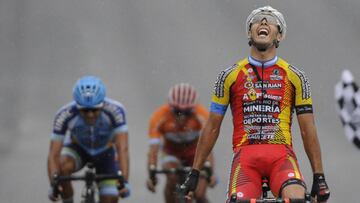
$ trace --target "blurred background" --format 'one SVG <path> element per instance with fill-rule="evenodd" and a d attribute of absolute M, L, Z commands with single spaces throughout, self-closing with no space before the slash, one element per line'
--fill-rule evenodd
<path fill-rule="evenodd" d="M 360 26 L 360 0 L 279 1 L 240 0 L 150 0 L 0 0 L 0 198 L 0 202 L 13 203 L 25 202 L 32 203 L 46 203 L 48 187 L 46 164 L 50 136 L 54 114 L 60 107 L 71 100 L 71 91 L 76 79 L 85 74 L 93 74 L 103 79 L 108 89 L 109 96 L 122 102 L 127 109 L 130 132 L 130 144 L 131 166 L 130 182 L 133 189 L 131 198 L 120 202 L 163 202 L 163 189 L 164 179 L 160 179 L 156 194 L 152 194 L 145 189 L 148 120 L 153 110 L 165 102 L 169 86 L 179 82 L 190 82 L 200 91 L 200 100 L 204 105 L 209 106 L 211 92 L 218 73 L 249 54 L 245 29 L 245 19 L 251 11 L 260 6 L 271 5 L 283 13 L 288 25 L 287 38 L 279 45 L 279 55 L 295 66 L 305 71 L 311 81 L 317 127 L 322 149 L 324 169 L 331 191 L 330 203 L 349 202 L 359 202 L 357 194 L 360 168 L 359 151 L 345 138 L 340 121 L 336 113 L 333 92 L 334 85 L 339 80 L 342 69 L 350 69 L 356 78 L 360 76 L 360 42 L 359 38 Z M 231 146 L 232 126 L 229 110 L 222 126 L 221 135 L 214 149 L 216 160 L 216 172 L 220 179 L 219 185 L 207 193 L 213 203 L 224 202 L 225 192 L 232 150 Z M 295 119 L 293 127 L 294 146 L 309 189 L 312 183 L 312 173 L 297 127 Z M 75 187 L 80 191 L 81 184 Z"/>

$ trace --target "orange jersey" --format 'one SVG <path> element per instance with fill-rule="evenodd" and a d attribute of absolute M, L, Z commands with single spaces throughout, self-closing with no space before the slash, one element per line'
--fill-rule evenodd
<path fill-rule="evenodd" d="M 162 140 L 164 151 L 167 152 L 180 151 L 184 149 L 192 146 L 196 146 L 197 141 L 201 131 L 207 119 L 209 114 L 205 107 L 199 104 L 196 105 L 192 113 L 187 117 L 183 123 L 178 122 L 171 108 L 167 103 L 158 109 L 154 112 L 150 119 L 149 128 L 149 132 L 150 144 L 159 144 Z"/>
<path fill-rule="evenodd" d="M 231 67 L 221 72 L 216 83 L 213 95 L 212 94 L 211 112 L 224 115 L 227 107 L 230 104 L 233 116 L 233 123 L 234 127 L 233 138 L 233 148 L 251 144 L 279 144 L 292 145 L 291 127 L 293 111 L 295 110 L 298 115 L 304 113 L 312 113 L 312 101 L 309 82 L 304 73 L 280 58 L 276 57 L 272 60 L 262 63 L 250 57 L 236 63 Z"/>

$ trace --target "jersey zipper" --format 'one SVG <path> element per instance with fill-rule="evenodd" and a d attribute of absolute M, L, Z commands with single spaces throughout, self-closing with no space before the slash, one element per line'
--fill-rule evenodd
<path fill-rule="evenodd" d="M 90 140 L 91 144 L 90 142 L 91 147 L 91 151 L 95 150 L 94 149 L 94 143 L 95 139 L 94 130 L 94 126 L 90 126 L 90 135 L 91 133 L 90 138 Z"/>

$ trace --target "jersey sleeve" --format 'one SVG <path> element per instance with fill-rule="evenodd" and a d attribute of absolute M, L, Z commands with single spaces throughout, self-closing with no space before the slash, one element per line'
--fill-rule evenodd
<path fill-rule="evenodd" d="M 151 115 L 149 122 L 149 130 L 148 128 L 149 143 L 150 145 L 155 144 L 160 144 L 161 138 L 163 135 L 160 129 L 160 126 L 164 119 L 165 119 L 165 115 L 167 111 L 165 106 L 162 106 Z"/>
<path fill-rule="evenodd" d="M 115 127 L 113 131 L 114 134 L 121 133 L 127 133 L 128 131 L 128 127 L 126 115 L 126 110 L 123 108 L 121 108 L 115 116 Z"/>
<path fill-rule="evenodd" d="M 113 129 L 112 134 L 115 135 L 119 133 L 127 133 L 128 131 L 127 119 L 126 114 L 126 110 L 124 106 L 121 103 L 114 100 L 107 99 L 105 104 L 104 107 L 104 113 L 108 114 L 108 115 L 111 120 L 112 126 L 113 124 Z"/>
<path fill-rule="evenodd" d="M 310 85 L 309 81 L 307 77 L 304 72 L 300 70 L 295 67 L 290 65 L 289 68 L 290 69 L 289 76 L 290 81 L 291 81 L 295 88 L 295 108 L 297 115 L 299 115 L 305 113 L 313 113 L 312 101 Z"/>
<path fill-rule="evenodd" d="M 51 138 L 51 140 L 58 140 L 63 141 L 65 138 L 66 133 L 68 129 L 68 124 L 70 120 L 76 116 L 76 115 L 74 112 L 74 105 L 70 104 L 67 105 L 63 107 L 56 113 L 53 124 L 53 128 Z"/>
<path fill-rule="evenodd" d="M 238 65 L 236 64 L 220 72 L 215 83 L 214 91 L 213 92 L 211 101 L 210 112 L 216 113 L 221 115 L 225 115 L 230 99 L 230 90 L 231 86 L 234 82 L 236 79 L 236 75 L 237 75 L 234 70 L 237 70 Z"/>

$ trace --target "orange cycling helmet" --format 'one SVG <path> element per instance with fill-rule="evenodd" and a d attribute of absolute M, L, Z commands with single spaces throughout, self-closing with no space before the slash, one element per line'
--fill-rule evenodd
<path fill-rule="evenodd" d="M 170 88 L 168 96 L 168 101 L 170 106 L 177 109 L 185 110 L 193 108 L 195 106 L 197 99 L 197 92 L 194 87 L 187 83 L 179 83 L 181 84 L 177 84 Z"/>

